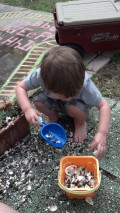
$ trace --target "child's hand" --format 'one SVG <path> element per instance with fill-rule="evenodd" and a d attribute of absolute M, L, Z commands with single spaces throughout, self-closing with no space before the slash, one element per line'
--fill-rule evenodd
<path fill-rule="evenodd" d="M 106 139 L 107 135 L 99 132 L 97 132 L 93 139 L 92 143 L 90 145 L 90 151 L 94 151 L 95 147 L 97 150 L 96 157 L 100 157 L 101 156 L 105 153 Z"/>
<path fill-rule="evenodd" d="M 38 116 L 41 114 L 35 110 L 36 109 L 30 108 L 25 111 L 25 116 L 28 122 L 32 125 L 36 126 L 36 121 L 38 121 L 38 122 L 41 126 L 41 122 Z"/>

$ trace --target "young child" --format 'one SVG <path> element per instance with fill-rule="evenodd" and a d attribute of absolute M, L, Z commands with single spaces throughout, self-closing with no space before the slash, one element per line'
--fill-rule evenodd
<path fill-rule="evenodd" d="M 90 146 L 90 152 L 96 148 L 97 152 L 96 156 L 98 157 L 104 154 L 105 150 L 107 135 L 109 130 L 110 118 L 110 108 L 106 100 L 102 96 L 100 92 L 96 87 L 85 71 L 85 68 L 82 61 L 81 57 L 77 51 L 71 48 L 63 46 L 58 46 L 51 49 L 45 55 L 42 60 L 40 68 L 36 69 L 32 74 L 30 74 L 22 81 L 16 86 L 16 94 L 18 102 L 20 106 L 25 114 L 26 118 L 30 124 L 35 125 L 36 120 L 41 124 L 39 117 L 40 112 L 48 116 L 47 122 L 57 122 L 59 112 L 63 112 L 73 118 L 75 127 L 74 139 L 76 143 L 82 143 L 87 137 L 87 128 L 86 121 L 90 108 L 94 106 L 99 110 L 99 123 L 97 133 L 96 133 Z M 37 110 L 34 109 L 31 104 L 27 95 L 27 91 L 33 89 L 41 87 L 43 91 L 41 91 L 37 97 L 33 101 L 35 106 Z"/>

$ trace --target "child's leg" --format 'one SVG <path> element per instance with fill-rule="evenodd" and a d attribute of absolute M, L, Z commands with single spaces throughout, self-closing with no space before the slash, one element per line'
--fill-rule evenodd
<path fill-rule="evenodd" d="M 3 213 L 19 213 L 17 211 L 6 205 L 2 203 L 0 203 L 0 212 Z"/>
<path fill-rule="evenodd" d="M 69 116 L 73 118 L 74 120 L 75 128 L 75 132 L 74 136 L 75 142 L 83 142 L 87 137 L 87 126 L 86 121 L 87 117 L 87 113 L 76 106 L 72 105 L 69 105 L 68 112 Z"/>
<path fill-rule="evenodd" d="M 48 117 L 48 120 L 46 122 L 48 123 L 53 122 L 57 122 L 58 118 L 58 115 L 50 110 L 46 107 L 45 106 L 45 105 L 36 100 L 34 101 L 33 101 L 36 108 L 36 109 Z"/>

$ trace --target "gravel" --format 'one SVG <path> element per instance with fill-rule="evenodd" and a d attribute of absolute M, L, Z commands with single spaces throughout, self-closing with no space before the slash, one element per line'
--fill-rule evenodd
<path fill-rule="evenodd" d="M 38 128 L 31 128 L 31 134 L 15 144 L 14 148 L 10 149 L 3 154 L 0 158 L 0 186 L 1 184 L 0 191 L 0 201 L 9 203 L 10 199 L 16 200 L 13 205 L 17 210 L 24 203 L 30 199 L 31 192 L 35 191 L 42 184 L 43 184 L 46 179 L 48 179 L 52 171 L 56 168 L 56 174 L 58 173 L 59 165 L 61 157 L 67 155 L 78 155 L 84 153 L 85 145 L 81 146 L 75 145 L 73 137 L 72 126 L 72 122 L 67 119 L 66 130 L 68 140 L 67 141 L 67 146 L 65 145 L 62 149 L 58 149 L 51 146 L 41 139 Z M 66 122 L 64 119 L 62 123 Z"/>

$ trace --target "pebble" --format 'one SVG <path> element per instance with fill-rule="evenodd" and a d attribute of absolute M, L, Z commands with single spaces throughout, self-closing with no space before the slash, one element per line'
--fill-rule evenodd
<path fill-rule="evenodd" d="M 27 190 L 29 191 L 33 188 L 30 186 L 31 185 L 27 186 Z"/>
<path fill-rule="evenodd" d="M 53 205 L 49 207 L 48 207 L 51 212 L 53 212 L 57 211 L 58 208 L 57 205 Z"/>
<path fill-rule="evenodd" d="M 86 197 L 85 200 L 88 204 L 93 205 L 94 205 L 93 201 L 91 197 Z"/>
<path fill-rule="evenodd" d="M 93 153 L 94 157 L 95 155 L 96 157 L 98 150 L 95 150 Z"/>

